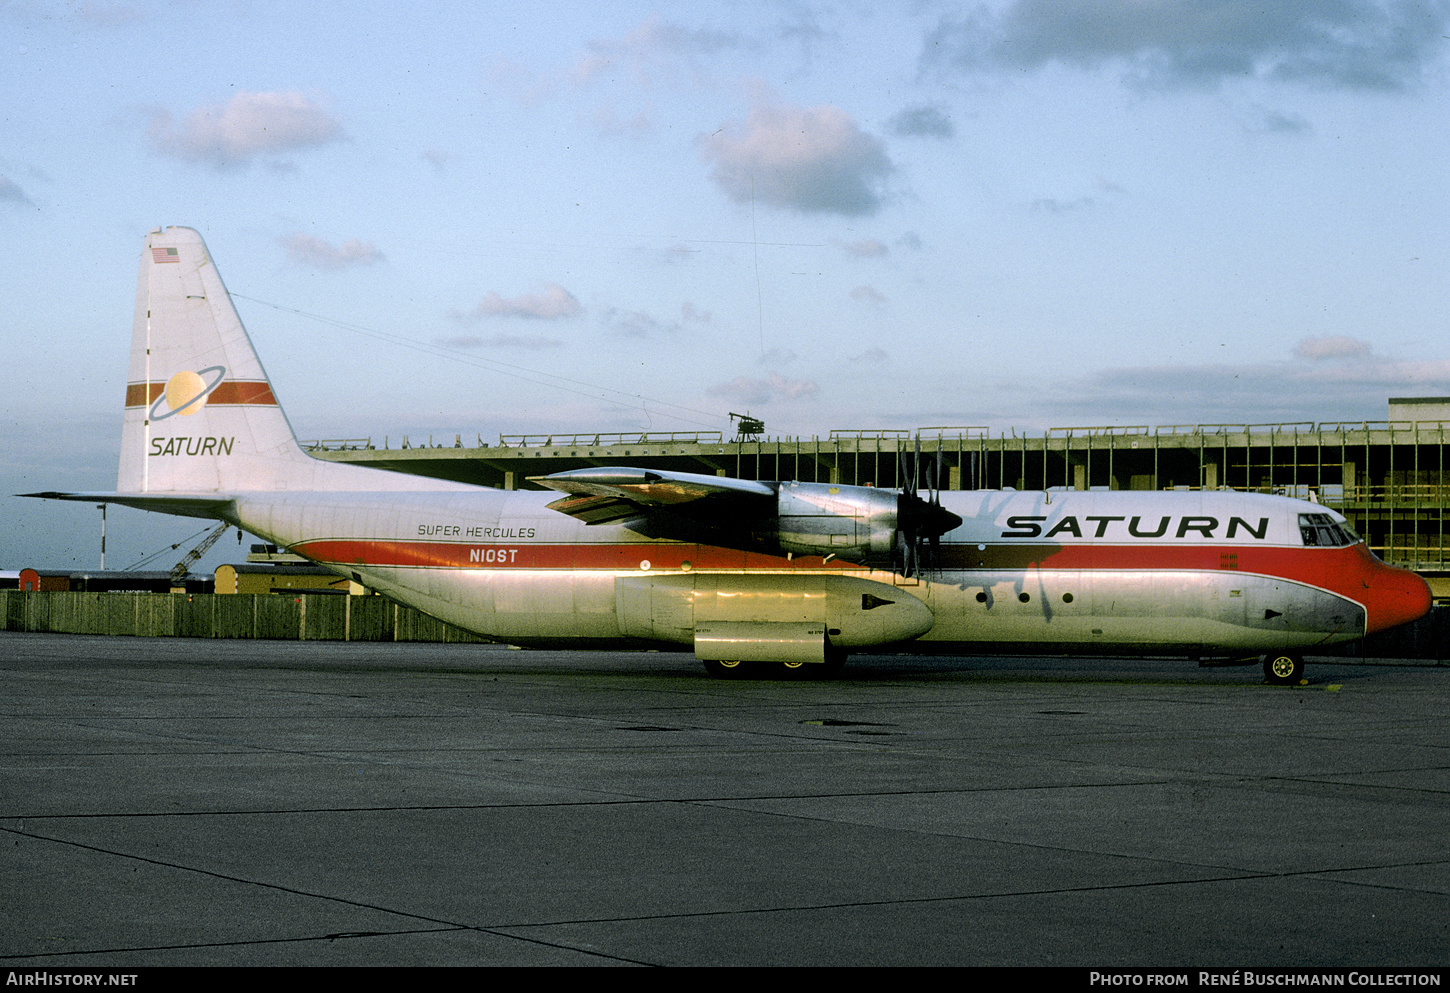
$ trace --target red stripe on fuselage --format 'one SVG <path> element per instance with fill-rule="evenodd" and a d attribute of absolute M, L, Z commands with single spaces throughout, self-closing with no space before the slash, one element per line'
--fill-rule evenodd
<path fill-rule="evenodd" d="M 711 546 L 669 542 L 649 543 L 470 543 L 336 538 L 305 541 L 292 549 L 317 561 L 417 568 L 480 568 L 480 551 L 509 551 L 506 564 L 516 568 L 610 570 L 636 567 L 647 559 L 657 568 L 670 569 L 689 561 L 694 568 L 721 569 L 751 568 L 852 571 L 863 567 L 837 558 L 826 564 L 820 556 L 786 557 Z M 1385 567 L 1360 545 L 1343 548 L 1309 548 L 1200 545 L 1186 543 L 1118 545 L 1037 545 L 997 544 L 980 551 L 976 546 L 942 546 L 931 571 L 1026 570 L 1156 570 L 1236 571 L 1277 576 L 1318 586 L 1325 575 Z"/>
<path fill-rule="evenodd" d="M 688 562 L 691 568 L 722 569 L 805 567 L 808 560 L 819 569 L 821 558 L 793 560 L 717 547 L 675 543 L 586 544 L 502 543 L 476 544 L 471 543 L 334 539 L 322 539 L 298 544 L 292 550 L 316 561 L 346 565 L 368 565 L 407 568 L 476 569 L 496 568 L 617 571 L 639 569 L 642 562 L 649 561 L 652 569 L 678 570 Z"/>

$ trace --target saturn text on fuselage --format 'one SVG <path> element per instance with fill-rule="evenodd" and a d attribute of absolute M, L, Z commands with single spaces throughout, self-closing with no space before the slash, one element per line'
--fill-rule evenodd
<path fill-rule="evenodd" d="M 1178 518 L 1175 529 L 1172 516 L 1147 516 L 1087 515 L 1082 518 L 1086 526 L 1075 516 L 1063 516 L 1046 528 L 1047 516 L 1017 515 L 1008 518 L 1007 525 L 1011 530 L 1001 532 L 1002 538 L 1052 538 L 1066 536 L 1077 538 L 1112 538 L 1123 537 L 1142 538 L 1187 537 L 1191 534 L 1215 539 L 1215 531 L 1220 525 L 1218 518 L 1211 516 L 1185 516 Z M 1257 540 L 1266 540 L 1270 518 L 1260 518 L 1255 525 L 1242 517 L 1230 517 L 1222 538 L 1251 537 Z"/>

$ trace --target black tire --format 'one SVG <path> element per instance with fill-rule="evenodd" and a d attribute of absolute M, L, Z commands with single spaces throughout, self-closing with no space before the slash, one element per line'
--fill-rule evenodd
<path fill-rule="evenodd" d="M 720 679 L 741 679 L 753 674 L 751 667 L 745 663 L 737 661 L 701 660 L 709 676 Z"/>
<path fill-rule="evenodd" d="M 1303 678 L 1304 672 L 1304 661 L 1302 656 L 1296 654 L 1281 652 L 1275 652 L 1264 656 L 1263 669 L 1266 683 L 1277 685 L 1298 685 Z"/>

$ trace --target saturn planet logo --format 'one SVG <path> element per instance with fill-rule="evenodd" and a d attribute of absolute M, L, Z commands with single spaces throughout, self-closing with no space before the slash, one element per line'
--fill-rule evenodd
<path fill-rule="evenodd" d="M 153 421 L 167 418 L 177 414 L 189 416 L 199 411 L 204 407 L 207 397 L 214 391 L 224 378 L 226 371 L 225 367 L 216 366 L 194 371 L 184 371 L 176 373 L 167 382 L 164 390 L 152 406 L 148 418 Z"/>

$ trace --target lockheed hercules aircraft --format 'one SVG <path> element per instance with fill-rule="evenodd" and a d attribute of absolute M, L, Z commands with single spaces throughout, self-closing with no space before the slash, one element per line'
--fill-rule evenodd
<path fill-rule="evenodd" d="M 313 459 L 300 448 L 202 239 L 194 229 L 169 227 L 149 233 L 141 258 L 116 492 L 28 494 L 225 521 L 420 610 L 499 642 L 538 647 L 691 649 L 712 675 L 834 671 L 853 653 L 872 651 L 936 653 L 1130 654 L 1262 661 L 1269 681 L 1298 682 L 1305 650 L 1348 641 L 1416 619 L 1431 609 L 1429 586 L 1413 573 L 1382 564 L 1338 514 L 1316 503 L 1234 492 L 917 491 L 789 481 L 767 482 L 624 467 L 590 468 L 534 478 L 546 491 L 507 491 Z"/>

